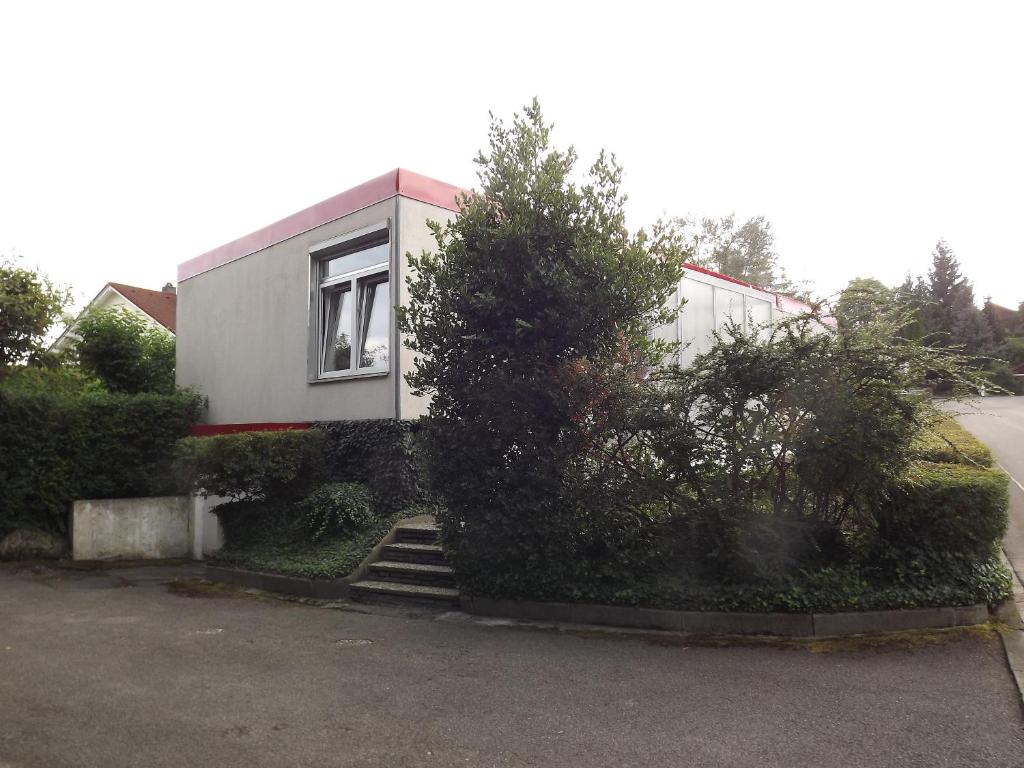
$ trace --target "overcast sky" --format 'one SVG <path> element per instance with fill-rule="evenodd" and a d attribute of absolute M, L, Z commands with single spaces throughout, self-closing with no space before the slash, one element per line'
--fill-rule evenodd
<path fill-rule="evenodd" d="M 615 152 L 625 167 L 631 226 L 642 227 L 662 215 L 765 215 L 774 227 L 782 262 L 793 278 L 810 280 L 819 294 L 832 293 L 854 276 L 873 276 L 891 284 L 927 270 L 935 240 L 945 238 L 955 250 L 978 295 L 1015 308 L 1024 298 L 1024 82 L 1024 3 L 767 3 L 520 2 L 258 3 L 53 3 L 35 0 L 0 5 L 0 255 L 19 253 L 87 300 L 109 279 L 155 288 L 176 277 L 176 264 L 398 166 L 464 186 L 476 184 L 473 155 L 485 143 L 489 109 L 506 117 L 536 94 L 556 128 L 555 141 L 575 144 L 586 161 L 602 146 Z"/>

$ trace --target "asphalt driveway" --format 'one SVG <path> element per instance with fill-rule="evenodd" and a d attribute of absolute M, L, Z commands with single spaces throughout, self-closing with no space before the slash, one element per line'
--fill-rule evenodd
<path fill-rule="evenodd" d="M 170 588 L 167 581 L 191 570 L 154 568 L 88 572 L 0 569 L 0 766 L 22 768 L 73 766 L 601 766 L 929 766 L 1024 766 L 1021 707 L 996 636 L 972 631 L 925 637 L 913 643 L 864 648 L 711 646 L 630 637 L 552 632 L 482 623 L 456 614 L 340 604 L 332 609 L 233 595 L 194 597 Z"/>

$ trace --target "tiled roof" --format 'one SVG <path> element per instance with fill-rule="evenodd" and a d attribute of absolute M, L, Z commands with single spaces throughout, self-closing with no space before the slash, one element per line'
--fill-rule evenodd
<path fill-rule="evenodd" d="M 112 282 L 108 284 L 126 299 L 137 306 L 141 310 L 173 333 L 176 329 L 176 293 L 158 291 Z"/>

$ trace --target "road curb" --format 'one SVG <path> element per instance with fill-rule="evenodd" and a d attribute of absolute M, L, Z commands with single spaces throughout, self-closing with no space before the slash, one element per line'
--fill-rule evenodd
<path fill-rule="evenodd" d="M 1013 595 L 1000 606 L 999 616 L 1005 625 L 999 630 L 1010 671 L 1017 687 L 1022 706 L 1024 706 L 1024 586 L 1011 566 L 1005 554 L 1001 552 L 1002 559 L 1011 575 L 1013 586 Z"/>
<path fill-rule="evenodd" d="M 822 638 L 928 629 L 944 629 L 985 624 L 990 620 L 987 605 L 833 613 L 756 613 L 665 610 L 633 607 L 488 599 L 463 595 L 460 600 L 461 609 L 469 614 L 520 620 L 658 630 L 703 635 L 741 635 L 804 638 Z"/>

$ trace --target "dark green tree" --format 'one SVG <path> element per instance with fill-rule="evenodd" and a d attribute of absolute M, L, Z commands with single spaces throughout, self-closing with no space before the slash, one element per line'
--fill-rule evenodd
<path fill-rule="evenodd" d="M 840 294 L 834 309 L 834 317 L 841 326 L 850 327 L 872 322 L 878 315 L 880 311 L 888 312 L 897 302 L 896 298 L 897 290 L 888 288 L 878 280 L 871 278 L 854 278 Z"/>
<path fill-rule="evenodd" d="M 45 351 L 44 339 L 47 333 L 60 318 L 63 310 L 70 302 L 70 291 L 65 287 L 56 285 L 46 276 L 18 265 L 15 260 L 4 258 L 0 260 L 0 378 L 13 365 L 36 359 Z"/>
<path fill-rule="evenodd" d="M 982 312 L 989 327 L 996 343 L 1001 343 L 1005 338 L 1008 332 L 1012 332 L 1012 328 L 1007 328 L 999 315 L 995 305 L 992 301 L 991 296 L 987 296 L 982 308 Z"/>
<path fill-rule="evenodd" d="M 908 274 L 904 282 L 894 289 L 894 299 L 896 304 L 906 315 L 907 321 L 902 331 L 909 340 L 921 341 L 928 332 L 927 327 L 926 311 L 931 303 L 929 288 L 920 276 L 915 279 Z"/>
<path fill-rule="evenodd" d="M 151 325 L 137 314 L 123 307 L 89 312 L 78 321 L 75 331 L 79 338 L 75 347 L 78 361 L 84 370 L 98 378 L 112 392 L 132 393 L 145 392 L 170 393 L 174 391 L 175 357 L 175 341 L 172 335 Z"/>
<path fill-rule="evenodd" d="M 973 288 L 968 280 L 962 275 L 960 264 L 953 250 L 944 240 L 939 240 L 933 253 L 933 262 L 928 274 L 929 302 L 924 311 L 924 323 L 926 331 L 933 341 L 960 346 L 967 354 L 978 355 L 989 352 L 993 342 L 991 329 L 982 313 L 975 304 Z"/>
<path fill-rule="evenodd" d="M 428 475 L 447 505 L 440 517 L 444 538 L 463 586 L 473 592 L 542 595 L 607 562 L 614 530 L 631 531 L 630 516 L 643 513 L 627 496 L 605 504 L 612 484 L 598 485 L 580 468 L 591 451 L 580 430 L 581 399 L 601 393 L 566 387 L 567 372 L 577 367 L 648 369 L 667 352 L 663 344 L 649 340 L 649 330 L 672 319 L 662 308 L 680 278 L 684 252 L 678 235 L 660 226 L 651 235 L 626 231 L 620 167 L 602 152 L 581 185 L 573 181 L 577 152 L 554 148 L 536 100 L 508 125 L 492 117 L 488 149 L 478 155 L 480 191 L 462 198 L 460 213 L 446 226 L 434 225 L 436 251 L 408 257 L 414 276 L 408 280 L 409 304 L 398 313 L 408 346 L 417 353 L 416 368 L 406 377 L 416 393 L 432 396 L 423 436 L 428 450 Z"/>

